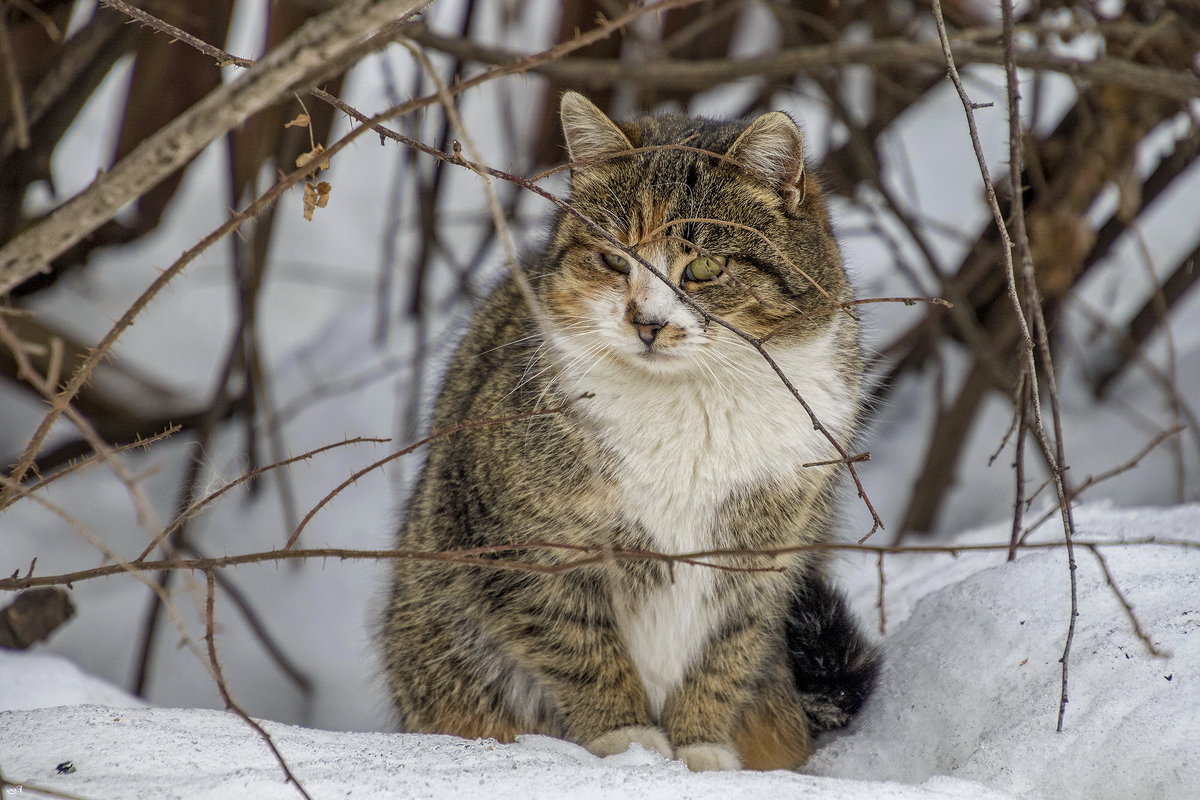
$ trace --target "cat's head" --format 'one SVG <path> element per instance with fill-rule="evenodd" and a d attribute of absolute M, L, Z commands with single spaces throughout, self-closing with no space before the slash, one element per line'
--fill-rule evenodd
<path fill-rule="evenodd" d="M 573 167 L 570 204 L 618 244 L 569 213 L 559 218 L 547 254 L 548 272 L 539 278 L 539 299 L 559 341 L 574 341 L 581 348 L 662 374 L 682 371 L 708 359 L 709 348 L 728 349 L 737 335 L 712 320 L 715 316 L 776 347 L 802 342 L 828 330 L 851 293 L 818 187 L 805 168 L 802 133 L 788 115 L 774 111 L 751 121 L 718 122 L 669 113 L 619 125 L 579 94 L 568 92 L 562 100 L 561 119 Z M 670 286 L 639 261 L 640 257 L 670 281 Z"/>

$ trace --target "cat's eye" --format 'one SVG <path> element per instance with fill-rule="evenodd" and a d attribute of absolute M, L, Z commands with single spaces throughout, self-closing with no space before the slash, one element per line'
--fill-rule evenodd
<path fill-rule="evenodd" d="M 684 272 L 685 281 L 700 282 L 709 281 L 718 277 L 723 271 L 727 261 L 726 256 L 704 256 L 695 259 L 689 263 Z"/>
<path fill-rule="evenodd" d="M 630 270 L 630 265 L 628 260 L 622 256 L 614 253 L 602 253 L 602 259 L 607 266 L 615 271 L 624 274 L 628 274 Z"/>

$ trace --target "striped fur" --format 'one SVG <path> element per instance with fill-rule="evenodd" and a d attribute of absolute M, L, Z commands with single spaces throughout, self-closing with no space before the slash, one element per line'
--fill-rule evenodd
<path fill-rule="evenodd" d="M 714 315 L 767 342 L 767 350 L 827 428 L 844 444 L 855 434 L 862 368 L 855 321 L 835 305 L 852 297 L 818 187 L 803 167 L 802 139 L 792 120 L 776 112 L 749 124 L 664 115 L 618 126 L 577 94 L 563 101 L 564 127 L 574 161 L 571 204 L 623 245 L 618 249 L 570 214 L 559 217 L 545 252 L 527 268 L 540 314 L 511 280 L 501 281 L 477 313 L 447 372 L 434 417 L 435 429 L 470 420 L 511 416 L 579 399 L 564 413 L 471 430 L 435 442 L 406 511 L 400 545 L 429 551 L 535 542 L 680 554 L 710 549 L 765 549 L 822 542 L 830 536 L 837 467 L 805 466 L 837 455 L 769 364 L 746 342 L 705 315 Z M 801 553 L 777 557 L 726 556 L 708 560 L 740 571 L 648 560 L 608 560 L 556 574 L 412 561 L 397 561 L 381 636 L 388 678 L 403 729 L 507 740 L 525 731 L 568 738 L 604 756 L 636 743 L 685 760 L 692 769 L 797 768 L 807 759 L 812 734 L 829 726 L 838 702 L 822 693 L 837 677 L 796 665 L 847 663 L 804 648 L 868 653 L 851 667 L 873 662 L 843 604 L 825 588 L 821 558 Z M 542 548 L 521 552 L 532 563 L 550 567 L 579 556 L 570 550 Z M 725 257 L 724 272 L 712 280 L 692 280 L 699 257 Z M 699 307 L 689 306 L 638 261 L 639 256 L 669 278 Z M 678 148 L 627 153 L 632 148 L 680 143 L 725 155 L 725 159 Z M 675 222 L 691 217 L 730 223 Z"/>

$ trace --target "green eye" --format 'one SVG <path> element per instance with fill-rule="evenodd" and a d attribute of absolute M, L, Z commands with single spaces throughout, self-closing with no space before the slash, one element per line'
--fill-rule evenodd
<path fill-rule="evenodd" d="M 693 282 L 701 282 L 713 280 L 723 272 L 727 260 L 726 256 L 704 256 L 696 259 L 689 263 L 684 272 L 684 279 Z"/>
<path fill-rule="evenodd" d="M 613 253 L 602 253 L 602 259 L 608 267 L 622 274 L 628 274 L 630 270 L 630 263 L 623 257 Z"/>

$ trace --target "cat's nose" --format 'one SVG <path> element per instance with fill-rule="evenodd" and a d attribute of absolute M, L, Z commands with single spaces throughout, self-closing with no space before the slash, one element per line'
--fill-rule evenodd
<path fill-rule="evenodd" d="M 659 331 L 664 327 L 664 323 L 654 322 L 648 323 L 634 323 L 639 336 L 646 346 L 652 346 L 655 339 Z"/>

